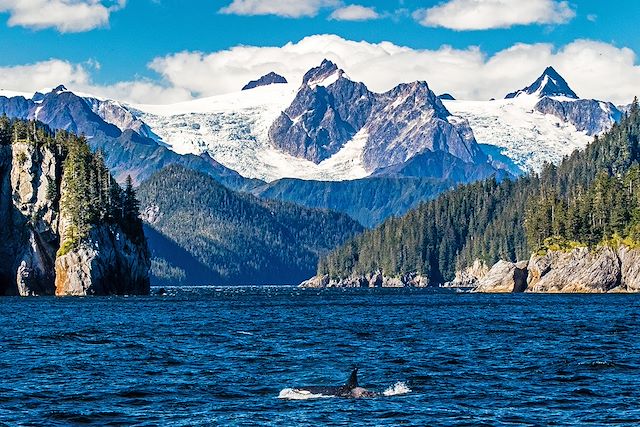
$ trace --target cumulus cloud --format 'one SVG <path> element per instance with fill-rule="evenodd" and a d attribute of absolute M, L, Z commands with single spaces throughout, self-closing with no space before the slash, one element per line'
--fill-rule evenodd
<path fill-rule="evenodd" d="M 559 48 L 549 44 L 518 44 L 489 56 L 476 46 L 458 50 L 447 45 L 435 50 L 420 50 L 396 45 L 388 42 L 376 43 L 350 41 L 334 35 L 309 36 L 296 43 L 289 43 L 281 47 L 261 47 L 241 46 L 213 53 L 183 52 L 155 59 L 149 67 L 161 75 L 168 86 L 182 89 L 197 96 L 206 96 L 237 91 L 247 82 L 271 71 L 284 75 L 289 81 L 298 84 L 307 70 L 318 65 L 326 57 L 345 69 L 352 79 L 365 82 L 374 91 L 385 91 L 402 82 L 426 80 L 437 93 L 449 92 L 460 99 L 482 100 L 501 97 L 510 92 L 530 84 L 549 65 L 556 67 L 580 96 L 609 100 L 620 103 L 629 102 L 640 89 L 640 67 L 636 65 L 636 55 L 631 49 L 618 47 L 605 43 L 587 40 L 578 40 Z"/>
<path fill-rule="evenodd" d="M 74 64 L 67 61 L 55 59 L 29 64 L 14 66 L 0 67 L 0 89 L 32 94 L 37 91 L 47 90 L 62 84 L 71 90 L 103 97 L 137 103 L 167 103 L 176 102 L 191 98 L 191 93 L 182 88 L 167 86 L 157 82 L 140 80 L 121 82 L 111 85 L 98 85 L 92 82 L 91 72 L 100 68 L 100 64 L 92 60 L 79 64 Z"/>
<path fill-rule="evenodd" d="M 67 83 L 80 86 L 88 83 L 90 79 L 89 73 L 86 68 L 82 65 L 73 64 L 67 61 L 54 59 L 46 61 L 30 64 L 4 67 L 0 67 L 0 89 L 9 89 L 22 92 L 32 92 L 44 88 L 54 87 L 62 83 Z"/>
<path fill-rule="evenodd" d="M 481 30 L 501 28 L 507 28 L 517 25 L 544 24 L 559 24 L 568 22 L 575 17 L 575 12 L 569 5 L 567 1 L 543 0 L 451 0 L 431 8 L 418 10 L 414 13 L 414 17 L 420 24 L 430 27 L 442 27 L 459 31 L 468 30 Z"/>
<path fill-rule="evenodd" d="M 380 18 L 380 16 L 374 8 L 357 5 L 350 5 L 334 10 L 330 16 L 330 19 L 344 21 L 363 21 L 372 20 Z"/>
<path fill-rule="evenodd" d="M 56 59 L 30 65 L 0 68 L 0 88 L 30 92 L 63 83 L 70 89 L 134 103 L 168 103 L 239 91 L 247 82 L 272 71 L 282 74 L 295 85 L 300 84 L 304 73 L 327 58 L 339 64 L 353 80 L 365 82 L 373 91 L 383 92 L 400 83 L 424 79 L 436 93 L 449 92 L 459 99 L 482 100 L 502 97 L 533 82 L 548 65 L 554 66 L 581 97 L 601 99 L 621 104 L 629 103 L 635 95 L 640 94 L 640 71 L 634 51 L 598 41 L 578 40 L 559 48 L 550 44 L 518 44 L 489 56 L 478 47 L 459 49 L 446 46 L 433 50 L 420 50 L 396 45 L 388 42 L 374 43 L 350 41 L 334 35 L 317 35 L 279 47 L 261 47 L 241 46 L 213 53 L 183 52 L 157 58 L 148 67 L 158 73 L 157 80 L 134 80 L 108 85 L 96 85 L 90 76 L 97 65 L 88 62 L 78 65 Z"/>
<path fill-rule="evenodd" d="M 93 0 L 0 0 L 0 12 L 4 12 L 9 14 L 8 26 L 19 26 L 36 29 L 54 28 L 61 32 L 83 32 L 107 25 L 111 13 L 124 7 L 127 0 L 113 0 L 109 1 Z"/>
<path fill-rule="evenodd" d="M 226 14 L 245 15 L 253 16 L 254 15 L 275 15 L 290 18 L 311 17 L 317 15 L 320 9 L 327 7 L 335 7 L 340 4 L 338 0 L 233 0 L 231 4 L 221 9 L 220 13 Z"/>

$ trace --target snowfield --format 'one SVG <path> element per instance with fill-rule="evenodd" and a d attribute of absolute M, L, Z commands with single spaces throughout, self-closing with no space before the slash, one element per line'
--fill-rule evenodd
<path fill-rule="evenodd" d="M 206 98 L 172 105 L 132 105 L 140 119 L 144 121 L 167 147 L 179 154 L 201 154 L 206 152 L 218 162 L 246 177 L 272 181 L 285 177 L 312 180 L 334 181 L 358 179 L 369 175 L 362 163 L 362 154 L 367 135 L 358 134 L 331 158 L 317 165 L 312 162 L 286 154 L 272 147 L 268 139 L 268 130 L 277 117 L 291 104 L 299 87 L 291 84 L 276 84 L 231 94 Z"/>
<path fill-rule="evenodd" d="M 537 95 L 520 95 L 513 99 L 486 101 L 442 101 L 448 110 L 453 114 L 461 116 L 468 120 L 478 143 L 499 147 L 501 153 L 509 158 L 523 171 L 539 171 L 546 162 L 558 163 L 575 150 L 584 148 L 593 139 L 585 133 L 577 130 L 574 125 L 564 122 L 553 115 L 546 115 L 533 110 L 539 99 Z"/>
<path fill-rule="evenodd" d="M 369 175 L 363 164 L 363 152 L 367 139 L 366 128 L 361 131 L 336 154 L 319 164 L 291 156 L 272 147 L 268 139 L 268 130 L 279 114 L 289 106 L 295 97 L 298 86 L 291 84 L 276 84 L 240 92 L 169 105 L 129 105 L 139 118 L 147 124 L 160 142 L 178 154 L 198 154 L 207 153 L 218 162 L 248 178 L 258 178 L 269 182 L 283 178 L 296 178 L 308 180 L 334 181 L 360 179 Z M 522 94 L 513 99 L 486 101 L 442 101 L 453 115 L 468 120 L 478 144 L 494 146 L 504 156 L 508 157 L 520 171 L 539 171 L 545 162 L 557 163 L 577 149 L 583 149 L 593 138 L 554 116 L 534 111 L 534 107 L 540 98 L 535 95 Z M 460 118 L 451 116 L 452 123 Z M 324 80 L 315 84 L 327 84 Z"/>

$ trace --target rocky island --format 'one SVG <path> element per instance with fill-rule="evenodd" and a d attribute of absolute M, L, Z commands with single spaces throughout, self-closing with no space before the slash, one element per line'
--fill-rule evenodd
<path fill-rule="evenodd" d="M 84 138 L 62 131 L 54 134 L 45 126 L 32 121 L 11 121 L 6 116 L 0 118 L 0 247 L 0 294 L 28 296 L 47 295 L 70 296 L 128 294 L 149 294 L 149 253 L 139 217 L 137 200 L 130 180 L 124 190 L 118 185 L 105 166 L 100 154 L 92 154 Z"/>

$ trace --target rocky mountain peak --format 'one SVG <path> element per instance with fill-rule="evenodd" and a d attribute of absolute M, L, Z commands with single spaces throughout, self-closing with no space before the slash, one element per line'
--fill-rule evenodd
<path fill-rule="evenodd" d="M 511 99 L 523 94 L 536 95 L 541 98 L 545 97 L 560 96 L 575 99 L 579 99 L 575 92 L 571 89 L 566 81 L 553 67 L 549 66 L 544 71 L 540 77 L 531 85 L 521 90 L 511 93 L 506 96 L 506 99 Z"/>
<path fill-rule="evenodd" d="M 429 87 L 426 81 L 417 81 L 409 83 L 404 83 L 400 84 L 383 96 L 387 97 L 387 108 L 398 110 L 401 109 L 424 109 L 433 110 L 436 116 L 443 118 L 450 116 L 449 111 L 444 106 L 441 101 Z"/>
<path fill-rule="evenodd" d="M 319 67 L 313 68 L 306 73 L 303 78 L 303 85 L 307 85 L 311 87 L 322 86 L 328 86 L 336 81 L 341 77 L 344 76 L 344 70 L 339 69 L 337 65 L 328 59 L 324 59 Z"/>
<path fill-rule="evenodd" d="M 251 81 L 246 85 L 242 89 L 243 91 L 253 89 L 258 87 L 271 85 L 274 84 L 285 84 L 289 82 L 286 79 L 286 78 L 274 72 L 270 72 L 256 80 Z"/>

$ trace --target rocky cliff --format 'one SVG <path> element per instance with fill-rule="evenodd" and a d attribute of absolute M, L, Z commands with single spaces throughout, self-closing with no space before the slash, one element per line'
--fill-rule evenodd
<path fill-rule="evenodd" d="M 95 221 L 84 236 L 76 235 L 72 242 L 65 238 L 73 228 L 67 210 L 61 207 L 61 201 L 69 190 L 65 187 L 66 161 L 69 149 L 63 136 L 52 137 L 45 130 L 36 128 L 34 123 L 17 122 L 19 130 L 5 120 L 0 123 L 0 225 L 0 255 L 3 261 L 0 265 L 0 295 L 79 295 L 144 294 L 149 292 L 149 258 L 145 240 L 131 238 L 117 222 Z"/>
<path fill-rule="evenodd" d="M 500 261 L 485 273 L 481 272 L 470 279 L 461 273 L 459 278 L 448 284 L 455 287 L 465 285 L 472 288 L 477 292 L 490 293 L 516 293 L 520 292 L 541 293 L 581 293 L 640 292 L 640 250 L 622 246 L 615 248 L 604 246 L 590 250 L 585 247 L 576 248 L 570 251 L 548 251 L 543 254 L 535 254 L 527 261 L 516 263 Z"/>

